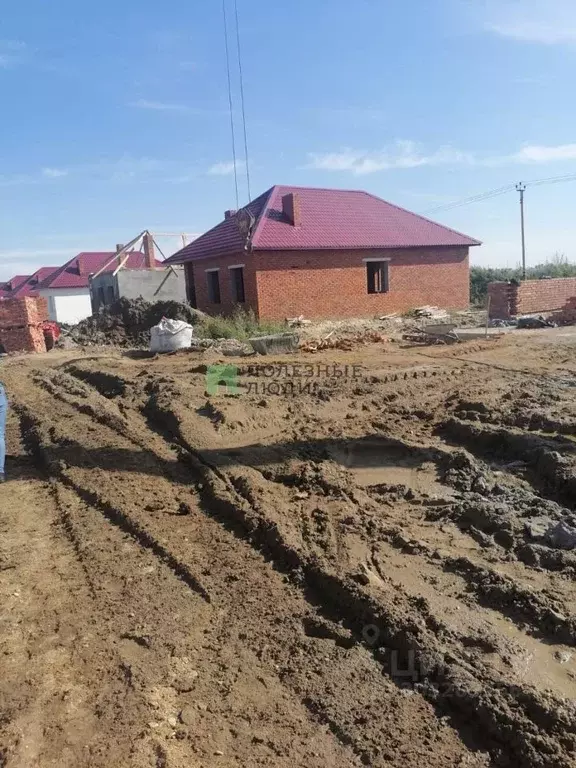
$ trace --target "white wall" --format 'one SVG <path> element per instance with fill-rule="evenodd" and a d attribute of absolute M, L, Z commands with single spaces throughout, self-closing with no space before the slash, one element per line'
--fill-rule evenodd
<path fill-rule="evenodd" d="M 51 320 L 61 323 L 74 324 L 88 317 L 92 314 L 90 295 L 88 288 L 83 289 L 47 289 L 40 291 L 40 295 L 48 300 L 49 316 Z"/>

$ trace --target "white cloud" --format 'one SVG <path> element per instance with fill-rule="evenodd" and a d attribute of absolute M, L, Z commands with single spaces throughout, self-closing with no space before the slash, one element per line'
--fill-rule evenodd
<path fill-rule="evenodd" d="M 517 153 L 513 157 L 518 163 L 547 163 L 559 161 L 565 161 L 576 160 L 576 143 L 554 146 L 526 145 Z"/>
<path fill-rule="evenodd" d="M 348 172 L 358 176 L 398 169 L 408 169 L 426 166 L 477 166 L 494 167 L 515 164 L 545 164 L 563 161 L 566 162 L 576 160 L 576 144 L 568 144 L 553 146 L 527 144 L 515 152 L 503 155 L 465 151 L 449 146 L 441 147 L 434 151 L 428 152 L 415 142 L 403 140 L 383 150 L 369 151 L 346 149 L 339 152 L 319 153 L 309 153 L 309 163 L 307 167 L 312 169 L 336 172 Z M 234 165 L 230 164 L 230 173 Z"/>
<path fill-rule="evenodd" d="M 136 108 L 157 111 L 164 111 L 179 112 L 188 111 L 189 108 L 185 105 L 176 103 L 168 103 L 143 99 L 138 100 L 130 103 L 130 106 Z"/>
<path fill-rule="evenodd" d="M 484 0 L 481 6 L 486 28 L 497 34 L 521 41 L 545 44 L 565 44 L 576 43 L 576 3 L 572 0 Z"/>
<path fill-rule="evenodd" d="M 364 175 L 386 170 L 429 166 L 474 164 L 474 159 L 473 155 L 448 146 L 444 146 L 429 154 L 425 153 L 420 145 L 415 142 L 406 140 L 399 140 L 391 147 L 378 151 L 364 151 L 349 149 L 334 153 L 309 153 L 309 167 L 319 170 L 351 172 L 355 175 Z"/>
<path fill-rule="evenodd" d="M 213 165 L 208 169 L 207 173 L 210 175 L 225 176 L 233 174 L 235 169 L 235 165 L 233 161 L 227 162 L 219 162 Z M 236 170 L 240 170 L 245 167 L 245 163 L 242 161 L 236 161 Z"/>
<path fill-rule="evenodd" d="M 47 167 L 42 169 L 42 176 L 49 178 L 59 178 L 64 177 L 68 175 L 68 170 L 57 168 Z"/>

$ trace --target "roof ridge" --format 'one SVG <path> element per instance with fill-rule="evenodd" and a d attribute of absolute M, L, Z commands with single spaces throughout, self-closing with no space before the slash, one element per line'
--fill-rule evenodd
<path fill-rule="evenodd" d="M 264 205 L 262 208 L 252 235 L 251 242 L 252 247 L 256 247 L 255 246 L 266 217 L 266 214 L 269 208 L 270 202 L 274 196 L 274 192 L 279 188 L 279 185 L 273 185 L 272 187 L 261 195 L 258 197 L 262 197 L 266 196 L 266 200 Z"/>
<path fill-rule="evenodd" d="M 346 189 L 331 187 L 318 187 L 312 186 L 292 185 L 288 185 L 280 184 L 275 186 L 275 188 L 283 188 L 301 190 L 317 191 L 332 192 L 355 193 L 362 194 L 368 194 L 364 190 L 356 189 Z"/>

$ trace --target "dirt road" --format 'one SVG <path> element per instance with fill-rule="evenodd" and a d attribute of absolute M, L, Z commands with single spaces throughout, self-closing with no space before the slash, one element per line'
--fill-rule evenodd
<path fill-rule="evenodd" d="M 197 354 L 140 360 L 112 352 L 62 352 L 10 361 L 2 372 L 12 403 L 8 437 L 10 482 L 0 488 L 0 644 L 4 673 L 0 681 L 0 766 L 168 766 L 350 766 L 563 768 L 576 765 L 576 557 L 568 548 L 576 501 L 575 352 L 570 338 L 525 337 L 424 349 L 382 344 L 341 352 L 259 361 L 210 360 Z M 220 372 L 230 386 L 212 392 L 211 364 L 237 365 Z"/>

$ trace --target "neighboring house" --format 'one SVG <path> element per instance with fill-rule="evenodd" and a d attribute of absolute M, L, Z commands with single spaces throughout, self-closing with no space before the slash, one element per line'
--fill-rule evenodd
<path fill-rule="evenodd" d="M 92 306 L 90 288 L 91 277 L 101 272 L 114 272 L 120 265 L 124 269 L 140 269 L 148 267 L 146 254 L 131 251 L 127 260 L 125 255 L 117 256 L 115 252 L 82 252 L 53 273 L 38 286 L 38 293 L 47 300 L 50 319 L 61 323 L 74 324 L 92 315 Z M 165 266 L 159 262 L 153 262 L 152 267 Z"/>
<path fill-rule="evenodd" d="M 11 298 L 38 297 L 39 295 L 39 285 L 57 271 L 58 267 L 43 267 L 39 269 L 32 275 L 28 277 L 16 287 L 10 295 Z"/>
<path fill-rule="evenodd" d="M 28 275 L 18 275 L 3 283 L 0 283 L 0 298 L 12 298 L 17 290 L 32 276 Z"/>
<path fill-rule="evenodd" d="M 132 299 L 142 298 L 150 302 L 170 300 L 181 302 L 187 302 L 186 280 L 183 268 L 171 266 L 163 269 L 138 269 L 121 270 L 117 273 L 107 272 L 100 275 L 92 281 L 92 310 L 95 315 L 102 307 L 108 305 L 121 298 Z"/>
<path fill-rule="evenodd" d="M 224 221 L 168 259 L 166 263 L 185 264 L 189 299 L 193 305 L 209 313 L 230 313 L 237 305 L 254 310 L 260 318 L 281 319 L 303 315 L 309 318 L 374 316 L 407 310 L 422 305 L 433 305 L 461 310 L 469 305 L 469 248 L 480 242 L 380 199 L 366 192 L 275 186 L 240 211 L 226 211 Z"/>
<path fill-rule="evenodd" d="M 166 268 L 164 264 L 155 260 L 155 250 L 153 236 L 146 231 L 142 240 L 142 247 L 145 257 L 145 264 L 150 265 L 142 269 L 131 268 L 127 269 L 121 268 L 103 272 L 92 279 L 91 286 L 92 312 L 97 313 L 102 307 L 110 304 L 121 298 L 132 299 L 142 298 L 148 301 L 153 302 L 164 300 L 186 301 L 186 283 L 183 269 L 171 266 Z"/>

